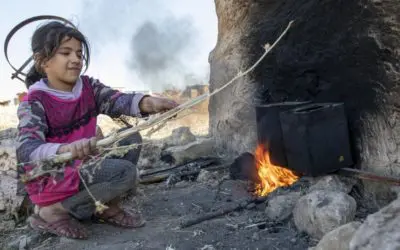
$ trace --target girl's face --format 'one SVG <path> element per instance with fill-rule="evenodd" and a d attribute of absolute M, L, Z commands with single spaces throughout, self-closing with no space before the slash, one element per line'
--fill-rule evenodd
<path fill-rule="evenodd" d="M 62 41 L 60 46 L 55 53 L 53 57 L 43 63 L 42 67 L 45 72 L 50 83 L 55 87 L 63 90 L 67 90 L 72 89 L 80 75 L 83 66 L 82 47 L 81 42 L 74 38 L 65 37 Z"/>

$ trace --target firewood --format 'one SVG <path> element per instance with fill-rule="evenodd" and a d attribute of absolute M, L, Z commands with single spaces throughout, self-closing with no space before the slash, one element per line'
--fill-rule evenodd
<path fill-rule="evenodd" d="M 171 173 L 167 173 L 153 176 L 152 177 L 150 173 L 140 177 L 146 177 L 142 179 L 141 179 L 139 183 L 145 185 L 150 184 L 159 183 L 166 180 L 173 175 L 180 180 L 185 177 L 186 177 L 199 174 L 202 169 L 205 169 L 209 171 L 216 171 L 225 169 L 230 166 L 228 165 L 230 164 L 224 164 L 224 165 L 209 167 L 203 167 L 205 168 L 197 167 L 197 169 L 196 169 L 184 171 L 175 171 Z M 164 171 L 162 170 L 159 172 L 155 172 L 152 174 L 158 174 Z M 176 168 L 165 169 L 166 171 L 169 170 L 177 168 L 175 167 Z"/>

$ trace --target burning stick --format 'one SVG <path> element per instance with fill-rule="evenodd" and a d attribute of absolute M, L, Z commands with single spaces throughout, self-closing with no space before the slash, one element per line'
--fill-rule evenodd
<path fill-rule="evenodd" d="M 287 32 L 290 28 L 294 21 L 290 21 L 286 28 L 278 38 L 272 45 L 266 44 L 264 47 L 265 51 L 259 59 L 249 68 L 243 72 L 239 72 L 235 77 L 225 84 L 211 93 L 206 93 L 190 100 L 182 104 L 177 107 L 162 114 L 154 117 L 148 120 L 142 124 L 117 133 L 111 135 L 97 142 L 96 148 L 101 148 L 125 138 L 131 135 L 140 131 L 145 130 L 152 127 L 164 122 L 175 116 L 179 113 L 196 105 L 207 99 L 209 97 L 214 95 L 218 93 L 229 86 L 238 79 L 246 75 L 254 69 L 279 42 Z M 60 168 L 60 163 L 64 163 L 72 160 L 72 154 L 70 152 L 57 155 L 53 156 L 49 159 L 47 159 L 39 163 L 47 165 L 48 166 L 39 166 L 33 170 L 35 170 L 34 176 L 37 177 L 47 173 L 53 165 L 58 165 Z M 29 175 L 24 177 L 25 181 L 32 179 L 31 174 L 27 174 Z M 19 165 L 24 165 L 27 163 L 22 163 Z"/>

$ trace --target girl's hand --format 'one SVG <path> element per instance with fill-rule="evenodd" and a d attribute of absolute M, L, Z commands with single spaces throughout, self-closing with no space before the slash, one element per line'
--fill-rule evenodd
<path fill-rule="evenodd" d="M 94 153 L 95 153 L 96 149 L 96 144 L 97 140 L 96 137 L 93 137 L 89 139 L 86 138 L 78 140 L 69 144 L 63 145 L 60 147 L 57 153 L 62 154 L 62 153 L 71 152 L 72 156 L 73 159 L 77 159 L 81 160 Z"/>
<path fill-rule="evenodd" d="M 179 104 L 172 100 L 166 98 L 147 96 L 146 96 L 140 101 L 139 106 L 139 108 L 142 113 L 154 114 L 155 113 L 164 112 L 174 108 L 178 106 Z"/>

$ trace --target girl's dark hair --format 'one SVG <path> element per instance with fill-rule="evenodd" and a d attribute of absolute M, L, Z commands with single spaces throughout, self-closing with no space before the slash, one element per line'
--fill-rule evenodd
<path fill-rule="evenodd" d="M 60 46 L 62 41 L 65 37 L 74 38 L 81 42 L 83 46 L 83 52 L 86 69 L 88 67 L 90 59 L 90 53 L 88 44 L 86 39 L 81 32 L 74 28 L 57 21 L 53 21 L 39 27 L 34 33 L 32 37 L 31 46 L 32 52 L 38 56 L 35 59 L 35 65 L 31 67 L 27 74 L 25 81 L 26 87 L 29 88 L 33 84 L 38 81 L 45 76 L 40 67 L 41 63 L 42 62 L 51 58 L 55 53 Z"/>

